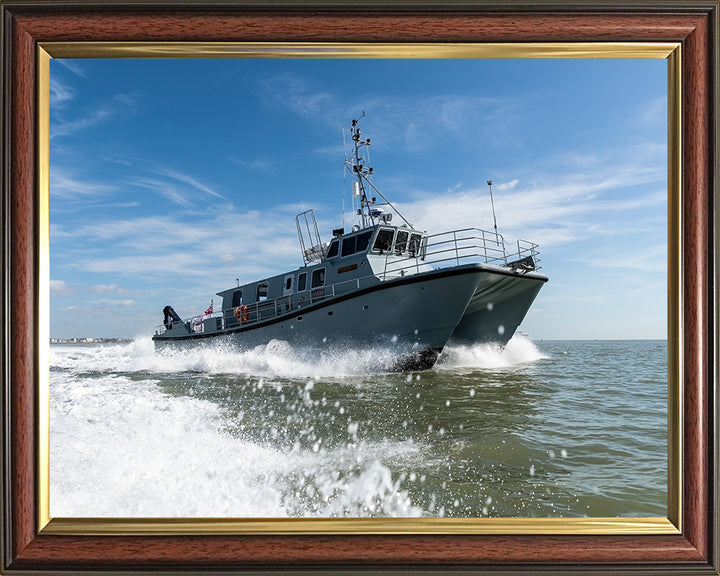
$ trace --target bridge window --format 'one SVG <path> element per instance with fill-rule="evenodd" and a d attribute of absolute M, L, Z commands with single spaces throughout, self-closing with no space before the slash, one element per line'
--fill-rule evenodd
<path fill-rule="evenodd" d="M 242 290 L 237 290 L 233 292 L 232 301 L 232 308 L 237 307 L 241 305 L 242 303 L 242 294 L 243 294 Z"/>
<path fill-rule="evenodd" d="M 356 244 L 357 236 L 351 236 L 343 238 L 342 249 L 342 257 L 346 256 L 356 253 Z"/>
<path fill-rule="evenodd" d="M 398 255 L 402 254 L 406 249 L 408 237 L 408 232 L 404 231 L 398 231 L 396 240 L 395 245 L 395 250 Z"/>
<path fill-rule="evenodd" d="M 304 272 L 299 274 L 298 279 L 297 288 L 299 292 L 303 291 L 306 289 L 307 279 L 307 273 Z"/>
<path fill-rule="evenodd" d="M 366 252 L 370 238 L 373 232 L 372 230 L 368 230 L 358 235 L 357 237 L 356 252 Z"/>
<path fill-rule="evenodd" d="M 339 242 L 337 239 L 333 239 L 331 243 L 327 253 L 327 258 L 331 258 L 337 256 L 338 252 L 338 248 Z"/>
<path fill-rule="evenodd" d="M 394 234 L 394 230 L 390 229 L 380 229 L 377 235 L 375 242 L 373 246 L 373 250 L 382 253 L 389 250 L 392 245 L 393 238 Z"/>

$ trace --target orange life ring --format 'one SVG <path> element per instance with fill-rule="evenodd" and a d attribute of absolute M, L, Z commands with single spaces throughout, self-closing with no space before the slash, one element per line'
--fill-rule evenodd
<path fill-rule="evenodd" d="M 242 305 L 235 308 L 235 316 L 238 322 L 242 323 L 246 322 L 249 318 L 249 310 L 246 305 Z"/>

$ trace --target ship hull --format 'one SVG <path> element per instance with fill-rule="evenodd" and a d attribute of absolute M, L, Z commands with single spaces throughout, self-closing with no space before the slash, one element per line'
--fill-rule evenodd
<path fill-rule="evenodd" d="M 461 319 L 450 338 L 449 343 L 455 345 L 469 345 L 481 343 L 494 343 L 503 346 L 509 341 L 526 315 L 547 277 L 534 273 L 521 274 L 496 272 L 482 275 Z"/>
<path fill-rule="evenodd" d="M 175 329 L 153 337 L 157 346 L 193 345 L 227 339 L 244 350 L 276 340 L 286 341 L 293 346 L 315 349 L 340 350 L 344 347 L 379 347 L 389 352 L 394 361 L 383 369 L 406 371 L 431 368 L 448 341 L 461 344 L 488 342 L 506 343 L 522 320 L 546 278 L 540 275 L 522 275 L 474 264 L 447 269 L 435 270 L 382 282 L 350 293 L 325 298 L 320 301 L 253 324 L 197 333 Z"/>
<path fill-rule="evenodd" d="M 483 272 L 473 265 L 449 270 L 439 270 L 386 281 L 348 294 L 326 298 L 317 303 L 250 325 L 212 332 L 190 333 L 175 328 L 153 338 L 157 346 L 206 343 L 222 338 L 231 340 L 243 350 L 277 340 L 282 340 L 299 347 L 319 349 L 340 349 L 345 346 L 360 347 L 380 347 L 390 352 L 395 361 L 385 368 L 397 370 L 416 370 L 431 368 L 465 312 L 466 306 L 475 292 Z"/>

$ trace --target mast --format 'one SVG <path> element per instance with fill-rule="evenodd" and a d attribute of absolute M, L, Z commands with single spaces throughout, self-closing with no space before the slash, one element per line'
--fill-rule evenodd
<path fill-rule="evenodd" d="M 387 223 L 392 219 L 392 214 L 385 214 L 381 208 L 377 207 L 376 197 L 367 198 L 370 188 L 381 197 L 386 205 L 390 207 L 410 228 L 415 229 L 412 225 L 368 178 L 373 174 L 373 169 L 369 164 L 364 148 L 370 146 L 371 142 L 369 138 L 363 140 L 358 124 L 360 119 L 365 116 L 364 111 L 360 118 L 352 120 L 350 132 L 354 146 L 354 150 L 350 161 L 345 160 L 347 168 L 357 179 L 353 188 L 353 207 L 356 207 L 355 198 L 359 198 L 359 208 L 356 208 L 362 228 L 374 225 L 381 221 Z"/>

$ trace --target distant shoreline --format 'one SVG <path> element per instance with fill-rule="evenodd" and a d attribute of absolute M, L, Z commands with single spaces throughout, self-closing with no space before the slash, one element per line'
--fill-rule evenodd
<path fill-rule="evenodd" d="M 89 338 L 50 338 L 50 344 L 85 344 L 108 343 L 129 343 L 134 340 L 127 338 Z"/>

